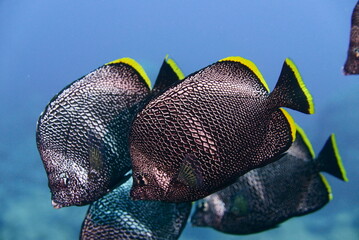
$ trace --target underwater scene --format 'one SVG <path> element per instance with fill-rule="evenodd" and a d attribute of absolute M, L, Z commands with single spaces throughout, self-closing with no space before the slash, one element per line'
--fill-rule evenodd
<path fill-rule="evenodd" d="M 82 1 L 19 1 L 1 0 L 0 5 L 0 101 L 2 112 L 0 122 L 0 240 L 81 239 L 169 239 L 192 240 L 202 239 L 295 240 L 359 240 L 359 76 L 358 5 L 352 19 L 352 12 L 358 1 L 260 0 L 196 1 Z"/>

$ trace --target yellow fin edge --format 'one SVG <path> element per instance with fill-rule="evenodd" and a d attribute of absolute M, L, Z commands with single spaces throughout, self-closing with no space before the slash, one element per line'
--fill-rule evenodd
<path fill-rule="evenodd" d="M 308 113 L 310 114 L 314 114 L 314 112 L 315 112 L 313 99 L 311 94 L 304 83 L 300 74 L 296 66 L 292 60 L 288 58 L 286 58 L 285 61 L 286 63 L 291 69 L 294 73 L 296 78 L 298 81 L 299 85 L 303 91 L 307 99 L 307 101 L 309 105 Z"/>
<path fill-rule="evenodd" d="M 292 137 L 292 142 L 294 142 L 296 138 L 296 125 L 292 117 L 285 109 L 281 108 L 279 108 L 285 116 L 287 119 L 289 123 Z"/>
<path fill-rule="evenodd" d="M 123 58 L 115 60 L 105 64 L 106 65 L 122 63 L 126 64 L 134 68 L 140 75 L 142 77 L 149 88 L 150 89 L 152 89 L 151 82 L 145 71 L 141 65 L 136 61 L 134 59 L 126 57 L 127 58 Z"/>
<path fill-rule="evenodd" d="M 254 72 L 254 73 L 258 78 L 269 94 L 270 91 L 268 86 L 261 73 L 255 64 L 251 61 L 241 57 L 236 56 L 232 56 L 220 60 L 217 62 L 229 61 L 238 62 L 246 66 Z"/>
<path fill-rule="evenodd" d="M 347 177 L 346 171 L 343 164 L 341 156 L 339 153 L 339 152 L 336 141 L 335 134 L 331 134 L 330 139 L 331 139 L 333 148 L 338 165 L 343 177 L 344 181 L 347 182 L 349 181 Z"/>
<path fill-rule="evenodd" d="M 319 173 L 319 175 L 321 178 L 328 192 L 329 201 L 330 200 L 334 199 L 333 198 L 332 189 L 329 183 L 323 174 Z"/>
<path fill-rule="evenodd" d="M 185 77 L 183 73 L 176 63 L 171 57 L 170 59 L 168 53 L 165 58 L 165 60 L 170 66 L 176 74 L 178 76 L 179 80 L 183 80 Z"/>
<path fill-rule="evenodd" d="M 313 159 L 315 158 L 315 153 L 313 149 L 313 147 L 309 139 L 303 129 L 297 124 L 296 125 L 296 129 L 298 132 L 302 137 L 305 144 L 309 150 L 310 153 Z"/>

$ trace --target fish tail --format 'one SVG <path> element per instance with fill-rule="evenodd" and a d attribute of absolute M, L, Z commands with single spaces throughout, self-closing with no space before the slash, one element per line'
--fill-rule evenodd
<path fill-rule="evenodd" d="M 324 146 L 316 159 L 316 161 L 318 165 L 320 171 L 323 171 L 328 173 L 344 181 L 348 181 L 348 179 L 346 175 L 346 171 L 343 165 L 342 160 L 337 147 L 335 136 L 334 134 L 331 134 L 329 138 L 327 140 Z"/>
<path fill-rule="evenodd" d="M 297 206 L 297 215 L 300 216 L 308 214 L 318 210 L 326 205 L 329 201 L 333 199 L 332 189 L 324 175 L 320 174 L 312 174 L 306 183 L 305 189 L 302 189 L 301 196 L 302 196 Z"/>
<path fill-rule="evenodd" d="M 288 57 L 283 64 L 282 70 L 277 83 L 273 91 L 270 95 L 271 102 L 277 107 L 286 107 L 305 113 L 310 114 L 314 114 L 314 105 L 312 97 L 309 91 L 305 85 L 295 64 Z"/>

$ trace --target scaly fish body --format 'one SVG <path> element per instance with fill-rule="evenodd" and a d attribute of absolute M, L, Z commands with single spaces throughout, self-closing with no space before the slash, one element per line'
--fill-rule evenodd
<path fill-rule="evenodd" d="M 127 182 L 117 188 L 97 201 L 91 204 L 82 226 L 81 235 L 81 239 L 117 239 L 170 240 L 178 239 L 184 228 L 191 210 L 191 203 L 168 203 L 156 201 L 134 201 L 130 199 L 129 192 L 132 185 L 132 177 Z"/>
<path fill-rule="evenodd" d="M 351 22 L 350 38 L 346 61 L 344 65 L 343 71 L 345 75 L 348 75 L 359 74 L 359 1 L 358 1 L 355 6 L 352 13 Z"/>
<path fill-rule="evenodd" d="M 127 148 L 127 136 L 132 119 L 144 100 L 150 94 L 150 81 L 140 65 L 130 58 L 124 58 L 104 65 L 74 82 L 65 88 L 51 100 L 38 120 L 37 131 L 37 145 L 49 179 L 49 185 L 52 195 L 52 202 L 55 208 L 74 205 L 84 205 L 96 200 L 106 194 L 121 178 L 131 167 L 129 152 Z"/>
<path fill-rule="evenodd" d="M 288 58 L 285 62 L 277 86 L 271 94 L 260 72 L 252 62 L 239 57 L 229 57 L 207 67 L 189 76 L 179 83 L 152 100 L 138 113 L 133 123 L 130 135 L 130 147 L 133 169 L 134 185 L 131 192 L 133 199 L 159 200 L 172 202 L 191 201 L 202 198 L 233 183 L 237 177 L 244 174 L 254 168 L 262 166 L 276 160 L 283 152 L 289 148 L 295 137 L 295 127 L 291 118 L 281 107 L 290 107 L 306 113 L 313 113 L 313 106 L 310 94 L 305 87 L 295 66 Z"/>
<path fill-rule="evenodd" d="M 292 217 L 308 214 L 321 208 L 327 204 L 332 196 L 331 189 L 324 176 L 319 173 L 321 171 L 326 171 L 342 180 L 348 181 L 336 146 L 334 135 L 329 138 L 318 157 L 314 160 L 314 153 L 310 144 L 302 130 L 298 128 L 296 140 L 283 157 L 277 161 L 260 168 L 255 169 L 238 178 L 236 182 L 228 187 L 201 200 L 196 205 L 195 211 L 192 216 L 191 221 L 194 226 L 211 227 L 219 231 L 232 234 L 249 234 L 264 231 L 276 227 L 281 223 Z"/>

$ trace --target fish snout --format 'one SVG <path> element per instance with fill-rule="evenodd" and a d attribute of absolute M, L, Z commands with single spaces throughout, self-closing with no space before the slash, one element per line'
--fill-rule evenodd
<path fill-rule="evenodd" d="M 63 207 L 64 206 L 60 204 L 55 202 L 53 199 L 52 202 L 51 201 L 53 207 L 56 209 L 59 209 Z"/>

